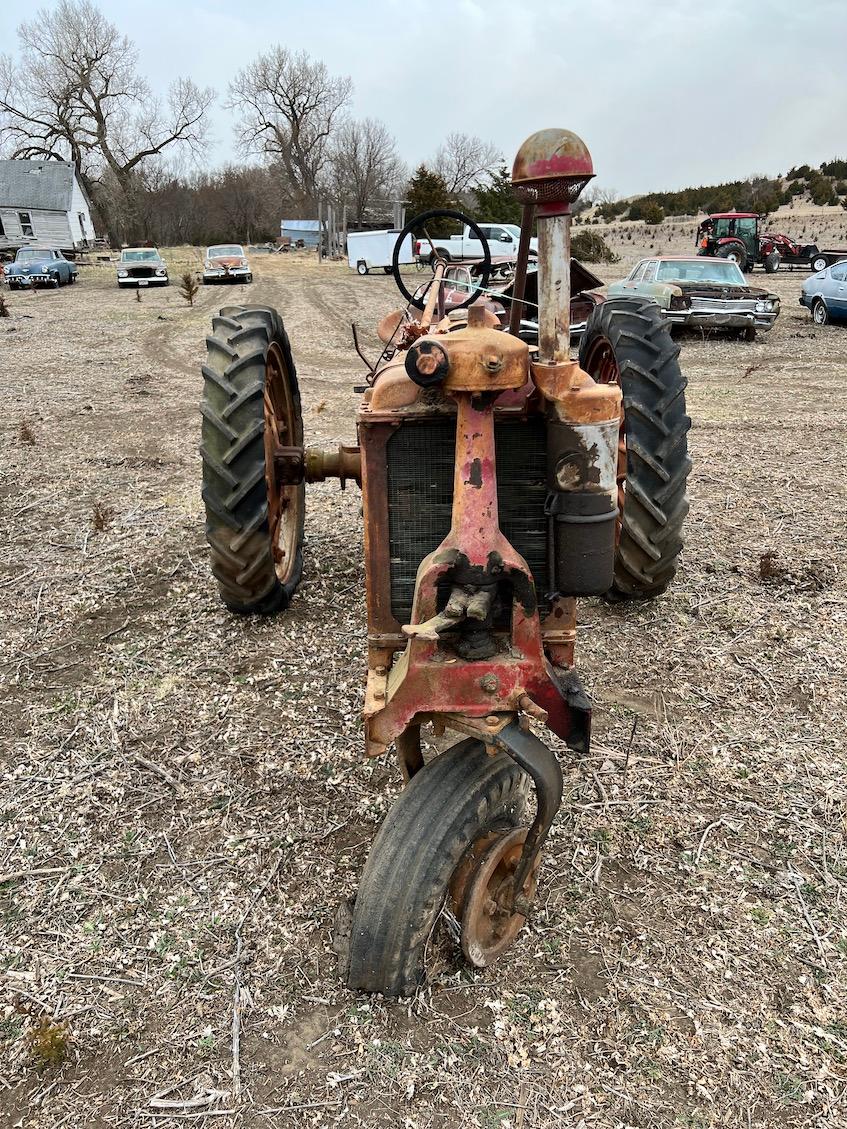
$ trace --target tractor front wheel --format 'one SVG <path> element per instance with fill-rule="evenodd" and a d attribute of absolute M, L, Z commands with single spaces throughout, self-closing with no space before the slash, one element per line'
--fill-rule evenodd
<path fill-rule="evenodd" d="M 614 580 L 609 599 L 653 598 L 666 590 L 676 572 L 683 543 L 683 523 L 688 510 L 686 489 L 691 463 L 687 450 L 687 433 L 691 424 L 685 408 L 686 380 L 678 364 L 679 346 L 672 340 L 669 327 L 657 304 L 645 298 L 613 298 L 593 308 L 579 347 L 579 366 L 598 382 L 619 384 L 623 393 L 618 462 L 618 525 Z"/>
<path fill-rule="evenodd" d="M 748 257 L 745 249 L 743 245 L 733 243 L 724 245 L 718 248 L 716 252 L 716 257 L 724 258 L 735 262 L 743 272 L 746 269 Z"/>
<path fill-rule="evenodd" d="M 520 914 L 499 913 L 496 907 L 497 890 L 520 850 L 521 834 L 515 830 L 524 811 L 527 777 L 507 753 L 488 756 L 484 744 L 469 738 L 452 747 L 413 775 L 386 818 L 372 846 L 356 895 L 350 932 L 347 980 L 349 988 L 395 997 L 413 994 L 425 976 L 425 952 L 439 916 L 446 909 L 455 931 L 461 921 L 464 952 L 477 967 L 492 962 L 514 938 L 525 920 Z M 534 875 L 524 893 L 533 896 Z"/>
<path fill-rule="evenodd" d="M 213 321 L 213 332 L 207 339 L 207 362 L 203 367 L 202 433 L 203 495 L 206 513 L 206 533 L 211 552 L 211 562 L 224 604 L 233 612 L 271 614 L 287 607 L 302 575 L 305 484 L 289 485 L 279 479 L 275 454 L 279 447 L 303 447 L 303 428 L 299 390 L 288 338 L 279 314 L 271 308 L 246 308 L 226 306 Z"/>

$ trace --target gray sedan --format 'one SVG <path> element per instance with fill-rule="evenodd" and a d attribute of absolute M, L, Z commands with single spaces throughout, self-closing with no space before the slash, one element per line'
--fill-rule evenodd
<path fill-rule="evenodd" d="M 813 321 L 819 325 L 825 325 L 832 321 L 847 321 L 847 259 L 826 268 L 803 282 L 800 303 L 811 310 Z"/>

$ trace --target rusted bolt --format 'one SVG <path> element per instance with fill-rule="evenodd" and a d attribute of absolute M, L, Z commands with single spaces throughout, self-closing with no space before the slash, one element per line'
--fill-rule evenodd
<path fill-rule="evenodd" d="M 378 666 L 374 668 L 377 675 L 383 677 L 387 674 L 387 668 L 384 666 Z"/>
<path fill-rule="evenodd" d="M 485 724 L 490 727 L 495 727 L 500 724 L 500 720 L 498 716 L 494 714 L 488 715 L 485 719 Z"/>
<path fill-rule="evenodd" d="M 480 686 L 483 691 L 490 694 L 496 693 L 499 689 L 499 679 L 493 674 L 487 674 L 480 679 Z"/>
<path fill-rule="evenodd" d="M 433 375 L 438 367 L 439 359 L 434 353 L 426 353 L 420 352 L 416 361 L 416 368 L 419 374 L 424 375 Z"/>
<path fill-rule="evenodd" d="M 385 697 L 385 690 L 381 688 L 374 690 L 374 698 L 378 700 L 383 700 Z"/>
<path fill-rule="evenodd" d="M 503 358 L 497 354 L 493 353 L 487 356 L 483 361 L 483 366 L 490 374 L 495 374 L 501 371 L 503 367 Z"/>

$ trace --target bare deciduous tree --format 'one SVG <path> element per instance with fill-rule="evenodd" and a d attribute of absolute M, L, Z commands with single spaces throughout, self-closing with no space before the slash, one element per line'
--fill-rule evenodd
<path fill-rule="evenodd" d="M 378 199 L 388 197 L 406 177 L 406 170 L 398 155 L 395 140 L 383 123 L 370 118 L 359 121 L 346 121 L 338 131 L 331 151 L 331 180 L 333 196 L 337 199 L 352 204 L 354 222 L 361 227 L 367 209 Z"/>
<path fill-rule="evenodd" d="M 352 94 L 352 81 L 347 77 L 332 77 L 324 63 L 312 59 L 305 51 L 295 54 L 280 46 L 274 46 L 240 71 L 230 86 L 228 107 L 242 116 L 236 132 L 246 151 L 262 154 L 280 163 L 292 189 L 304 206 L 316 199 L 320 177 L 325 171 L 332 138 Z"/>
<path fill-rule="evenodd" d="M 18 28 L 20 51 L 16 63 L 9 56 L 0 56 L 0 140 L 13 157 L 70 159 L 76 165 L 84 185 L 103 211 L 113 239 L 119 237 L 121 227 L 133 222 L 133 195 L 146 161 L 178 146 L 199 147 L 205 137 L 206 113 L 214 95 L 211 90 L 198 88 L 189 78 L 173 82 L 164 103 L 154 97 L 145 79 L 137 72 L 137 52 L 133 44 L 88 0 L 62 0 L 52 11 L 42 11 Z M 100 191 L 105 178 L 111 181 L 111 191 Z"/>
<path fill-rule="evenodd" d="M 479 138 L 455 132 L 449 135 L 436 154 L 434 168 L 444 179 L 451 194 L 463 192 L 477 182 L 483 174 L 493 171 L 503 159 L 502 155 L 495 145 L 484 141 Z"/>

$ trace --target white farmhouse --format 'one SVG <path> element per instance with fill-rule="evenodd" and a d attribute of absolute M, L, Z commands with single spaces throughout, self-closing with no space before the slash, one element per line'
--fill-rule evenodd
<path fill-rule="evenodd" d="M 0 249 L 12 249 L 22 246 L 58 248 L 67 253 L 89 246 L 96 239 L 90 212 L 90 204 L 72 163 L 59 161 L 29 160 L 0 160 Z"/>

